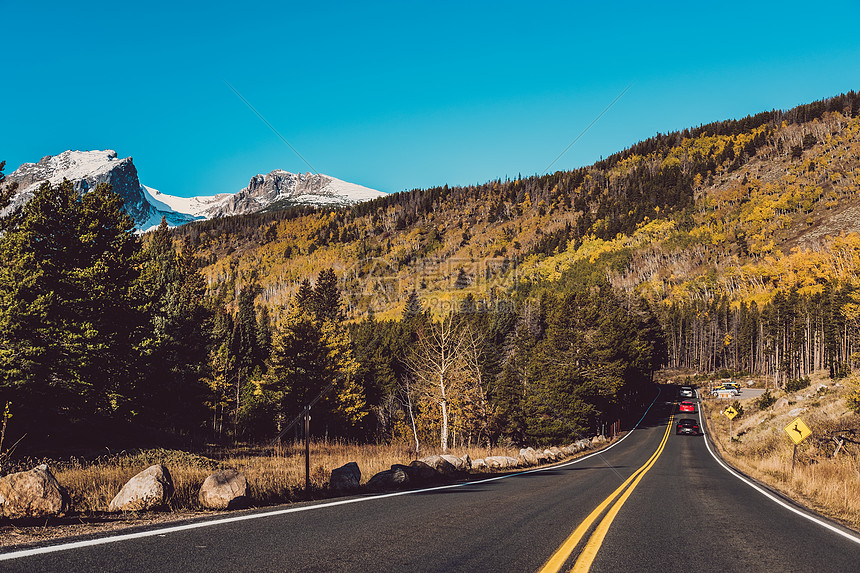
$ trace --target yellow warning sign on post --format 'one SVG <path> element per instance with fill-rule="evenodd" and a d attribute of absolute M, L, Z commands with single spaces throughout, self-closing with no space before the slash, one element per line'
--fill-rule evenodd
<path fill-rule="evenodd" d="M 725 415 L 731 420 L 732 420 L 738 415 L 738 411 L 731 406 L 729 406 L 724 412 Z"/>
<path fill-rule="evenodd" d="M 800 417 L 799 417 L 784 428 L 785 431 L 796 445 L 799 444 L 808 437 L 812 432 Z"/>

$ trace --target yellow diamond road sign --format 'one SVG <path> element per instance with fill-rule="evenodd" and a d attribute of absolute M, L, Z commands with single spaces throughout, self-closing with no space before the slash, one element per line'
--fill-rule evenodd
<path fill-rule="evenodd" d="M 738 414 L 737 410 L 736 410 L 731 406 L 729 406 L 724 412 L 725 415 L 731 420 L 733 420 Z"/>
<path fill-rule="evenodd" d="M 809 436 L 812 432 L 804 422 L 799 417 L 784 428 L 785 431 L 794 442 L 795 444 L 799 444 Z"/>

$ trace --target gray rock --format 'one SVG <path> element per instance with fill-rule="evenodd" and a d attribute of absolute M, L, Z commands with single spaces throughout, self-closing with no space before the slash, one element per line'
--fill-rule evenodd
<path fill-rule="evenodd" d="M 583 438 L 577 441 L 576 444 L 578 447 L 580 451 L 591 449 L 591 442 L 588 440 Z"/>
<path fill-rule="evenodd" d="M 170 474 L 165 466 L 158 464 L 149 467 L 130 479 L 110 503 L 109 510 L 113 512 L 122 511 L 143 511 L 156 508 L 165 505 L 173 495 L 174 487 Z"/>
<path fill-rule="evenodd" d="M 789 400 L 785 397 L 781 397 L 775 403 L 774 402 L 773 409 L 778 409 L 789 406 Z"/>
<path fill-rule="evenodd" d="M 332 470 L 330 478 L 330 488 L 338 492 L 348 492 L 357 490 L 360 486 L 361 474 L 360 468 L 356 462 L 350 462 L 340 467 Z"/>
<path fill-rule="evenodd" d="M 419 460 L 414 460 L 408 465 L 407 475 L 409 475 L 410 481 L 420 484 L 425 483 L 429 483 L 435 481 L 440 477 L 440 473 L 435 469 L 427 464 Z"/>
<path fill-rule="evenodd" d="M 391 469 L 380 472 L 371 477 L 368 483 L 368 487 L 377 490 L 383 490 L 400 489 L 408 485 L 410 481 L 406 471 L 400 467 L 395 466 Z"/>
<path fill-rule="evenodd" d="M 550 447 L 550 452 L 555 456 L 556 460 L 560 460 L 564 458 L 565 454 L 560 448 L 556 447 L 552 447 L 551 449 Z"/>
<path fill-rule="evenodd" d="M 467 463 L 464 459 L 456 456 L 447 454 L 440 455 L 440 457 L 451 464 L 457 472 L 465 472 L 469 470 L 471 466 L 471 460 Z"/>
<path fill-rule="evenodd" d="M 464 454 L 461 458 L 466 467 L 466 471 L 470 470 L 472 466 L 472 462 L 471 458 L 468 454 Z"/>
<path fill-rule="evenodd" d="M 201 506 L 208 509 L 240 509 L 248 506 L 247 489 L 247 482 L 245 476 L 236 469 L 226 469 L 214 473 L 207 477 L 199 490 L 198 499 Z"/>
<path fill-rule="evenodd" d="M 515 458 L 507 456 L 490 456 L 483 459 L 490 469 L 506 469 L 519 467 L 519 461 Z"/>
<path fill-rule="evenodd" d="M 418 460 L 435 469 L 443 475 L 450 476 L 455 475 L 457 472 L 456 467 L 443 457 L 438 455 L 432 455 Z"/>
<path fill-rule="evenodd" d="M 64 514 L 70 509 L 70 498 L 67 492 L 57 481 L 46 465 L 41 465 L 31 470 L 11 474 L 0 478 L 0 515 L 11 519 L 26 518 L 42 518 L 52 516 L 59 516 Z"/>
<path fill-rule="evenodd" d="M 803 412 L 804 412 L 808 409 L 804 408 L 800 407 L 801 408 L 795 408 L 791 410 L 788 412 L 788 416 L 792 417 L 797 416 Z"/>
<path fill-rule="evenodd" d="M 605 444 L 607 441 L 604 435 L 599 435 L 592 438 L 591 442 L 593 446 L 597 446 Z"/>
<path fill-rule="evenodd" d="M 548 463 L 552 461 L 548 455 L 543 451 L 539 451 L 535 453 L 535 454 L 538 464 L 543 464 Z"/>
<path fill-rule="evenodd" d="M 523 465 L 528 466 L 538 465 L 538 460 L 535 452 L 533 448 L 529 447 L 529 448 L 520 449 L 519 455 L 523 462 Z"/>
<path fill-rule="evenodd" d="M 488 468 L 487 464 L 484 459 L 480 458 L 481 459 L 476 459 L 472 461 L 472 469 L 479 470 L 486 469 Z"/>

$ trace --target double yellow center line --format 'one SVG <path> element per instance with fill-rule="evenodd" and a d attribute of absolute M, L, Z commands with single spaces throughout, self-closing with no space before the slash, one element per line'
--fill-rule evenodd
<path fill-rule="evenodd" d="M 560 571 L 571 555 L 595 522 L 611 503 L 612 506 L 592 534 L 587 544 L 580 554 L 571 571 L 576 572 L 585 572 L 589 570 L 606 535 L 611 524 L 621 508 L 643 477 L 654 465 L 664 449 L 671 429 L 674 416 L 671 415 L 666 430 L 659 446 L 646 463 L 637 470 L 598 506 L 591 513 L 562 544 L 539 571 L 539 573 L 554 573 Z"/>

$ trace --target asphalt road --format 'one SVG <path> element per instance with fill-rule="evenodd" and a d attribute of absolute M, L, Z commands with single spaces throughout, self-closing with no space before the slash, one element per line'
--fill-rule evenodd
<path fill-rule="evenodd" d="M 660 397 L 640 427 L 607 451 L 572 463 L 497 479 L 397 495 L 357 497 L 334 501 L 247 512 L 112 539 L 83 539 L 74 547 L 47 547 L 30 554 L 0 552 L 0 571 L 298 571 L 539 571 L 554 554 L 565 572 L 594 546 L 592 571 L 855 571 L 860 560 L 860 544 L 822 527 L 776 504 L 726 471 L 709 455 L 703 437 L 679 436 L 665 430 L 674 405 Z M 617 511 L 600 544 L 588 542 L 607 523 L 602 512 L 579 542 L 570 536 L 595 509 L 626 483 L 611 514 Z M 568 545 L 569 556 L 555 553 Z"/>

